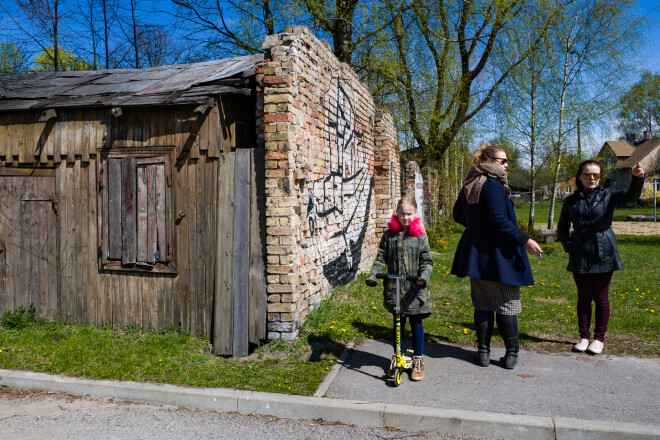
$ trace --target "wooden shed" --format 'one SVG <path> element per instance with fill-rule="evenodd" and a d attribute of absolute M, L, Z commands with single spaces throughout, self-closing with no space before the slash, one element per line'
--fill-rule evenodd
<path fill-rule="evenodd" d="M 263 148 L 257 148 L 255 129 L 256 108 L 255 67 L 264 57 L 258 55 L 201 63 L 136 70 L 42 73 L 0 76 L 0 313 L 34 304 L 39 318 L 103 325 L 135 326 L 147 329 L 180 328 L 209 337 L 218 355 L 245 355 L 249 345 L 266 337 L 265 234 Z"/>

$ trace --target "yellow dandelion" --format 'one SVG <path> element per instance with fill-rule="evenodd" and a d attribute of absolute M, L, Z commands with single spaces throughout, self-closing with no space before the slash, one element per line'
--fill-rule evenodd
<path fill-rule="evenodd" d="M 334 325 L 330 326 L 330 329 L 333 329 L 334 327 Z"/>
<path fill-rule="evenodd" d="M 467 334 L 468 333 L 468 329 L 466 328 L 463 329 L 464 334 Z"/>
<path fill-rule="evenodd" d="M 342 329 L 342 332 L 346 332 L 346 329 Z"/>
<path fill-rule="evenodd" d="M 159 359 L 158 362 L 162 362 L 162 359 Z"/>

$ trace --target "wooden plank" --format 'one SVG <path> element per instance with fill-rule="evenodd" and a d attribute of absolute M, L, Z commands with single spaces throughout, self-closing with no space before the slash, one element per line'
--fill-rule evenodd
<path fill-rule="evenodd" d="M 92 124 L 90 119 L 94 113 L 90 112 L 86 112 L 85 114 L 81 114 L 81 135 L 80 148 L 81 159 L 84 164 L 88 163 L 90 159 L 89 153 L 91 149 L 90 144 L 91 144 L 91 140 L 94 136 L 92 132 Z"/>
<path fill-rule="evenodd" d="M 155 174 L 155 207 L 156 223 L 157 249 L 159 256 L 157 261 L 164 262 L 168 262 L 168 239 L 165 214 L 166 212 L 166 172 L 164 164 L 154 164 Z"/>
<path fill-rule="evenodd" d="M 67 175 L 67 180 L 65 185 L 66 197 L 66 202 L 65 206 L 66 212 L 66 229 L 64 235 L 60 238 L 66 242 L 63 257 L 64 266 L 68 266 L 66 272 L 63 276 L 62 285 L 62 293 L 66 301 L 66 312 L 67 320 L 75 321 L 76 317 L 76 309 L 75 292 L 78 287 L 75 282 L 75 260 L 76 232 L 77 222 L 76 201 L 74 194 L 76 185 L 75 181 L 76 177 L 75 163 L 65 163 Z"/>
<path fill-rule="evenodd" d="M 137 248 L 136 231 L 136 161 L 134 156 L 130 156 L 122 158 L 122 217 L 121 234 L 122 250 L 121 252 L 122 264 L 127 265 L 135 264 L 136 260 L 136 250 Z"/>
<path fill-rule="evenodd" d="M 198 240 L 197 235 L 197 198 L 198 194 L 196 180 L 196 175 L 199 161 L 189 158 L 187 162 L 187 185 L 189 192 L 189 202 L 187 218 L 188 234 L 187 253 L 188 251 L 188 265 L 187 269 L 188 275 L 187 292 L 189 320 L 189 328 L 192 333 L 197 333 L 197 302 L 198 298 L 197 285 L 198 256 L 197 251 Z"/>
<path fill-rule="evenodd" d="M 97 164 L 101 174 L 99 178 L 99 205 L 98 226 L 98 243 L 100 256 L 99 259 L 101 264 L 106 264 L 108 260 L 109 250 L 109 203 L 108 168 L 108 161 L 97 155 Z"/>
<path fill-rule="evenodd" d="M 107 238 L 108 242 L 108 257 L 111 259 L 121 259 L 122 251 L 122 237 L 121 233 L 122 225 L 122 174 L 122 159 L 107 158 L 107 176 L 108 183 L 107 187 L 108 197 L 108 234 Z"/>
<path fill-rule="evenodd" d="M 82 232 L 84 221 L 83 222 L 84 211 L 83 207 L 84 203 L 82 169 L 82 165 L 80 160 L 75 160 L 73 167 L 75 180 L 72 182 L 74 189 L 72 205 L 74 214 L 73 225 L 71 232 L 74 238 L 74 265 L 72 273 L 72 293 L 75 300 L 75 305 L 74 314 L 76 322 L 84 322 L 84 312 L 86 308 L 85 301 L 85 293 L 81 288 L 85 252 L 84 251 L 83 235 Z"/>
<path fill-rule="evenodd" d="M 218 160 L 214 159 L 207 162 L 207 171 L 205 177 L 206 181 L 205 186 L 207 193 L 207 199 L 206 214 L 208 227 L 206 245 L 207 259 L 206 284 L 206 309 L 205 314 L 207 321 L 205 326 L 206 330 L 205 336 L 212 341 L 213 305 L 213 297 L 215 289 L 216 277 L 217 227 L 217 214 L 218 195 L 217 191 L 218 173 Z"/>
<path fill-rule="evenodd" d="M 198 261 L 196 273 L 196 286 L 195 290 L 196 304 L 196 310 L 195 310 L 197 326 L 196 334 L 205 334 L 205 320 L 206 300 L 207 296 L 205 283 L 206 279 L 206 270 L 213 270 L 207 267 L 206 250 L 206 244 L 209 240 L 207 234 L 208 226 L 206 222 L 206 207 L 205 203 L 207 190 L 204 185 L 205 183 L 205 165 L 206 159 L 204 154 L 197 162 L 195 168 L 196 180 L 196 212 L 197 216 L 195 236 L 196 248 L 196 260 Z"/>
<path fill-rule="evenodd" d="M 9 212 L 7 184 L 8 178 L 0 176 L 0 315 L 7 311 L 7 307 L 10 300 L 7 288 L 7 244 L 7 239 L 6 234 L 13 229 L 13 224 L 9 222 L 7 215 Z M 0 136 L 2 136 L 2 121 L 3 115 L 0 115 Z M 2 140 L 0 137 L 0 144 Z"/>
<path fill-rule="evenodd" d="M 218 176 L 217 185 L 218 201 L 217 208 L 216 271 L 216 277 L 213 312 L 213 352 L 217 355 L 232 355 L 233 351 L 234 283 L 234 218 L 235 158 L 235 153 L 225 153 L 220 155 L 218 163 Z"/>
<path fill-rule="evenodd" d="M 209 147 L 209 127 L 210 123 L 209 112 L 208 112 L 203 115 L 200 115 L 196 118 L 199 122 L 198 138 L 199 152 L 207 152 Z"/>
<path fill-rule="evenodd" d="M 139 165 L 137 168 L 137 261 L 143 262 L 147 260 L 148 246 L 147 234 L 148 228 L 147 194 L 147 165 Z"/>
<path fill-rule="evenodd" d="M 18 125 L 16 128 L 19 152 L 18 152 L 19 164 L 31 164 L 34 159 L 31 143 L 32 134 L 32 130 L 28 129 L 28 117 L 29 113 L 25 112 L 19 112 L 15 114 L 15 121 Z"/>
<path fill-rule="evenodd" d="M 219 153 L 219 140 L 220 132 L 219 134 L 220 127 L 219 122 L 218 101 L 216 98 L 215 104 L 210 110 L 207 114 L 206 122 L 208 126 L 208 157 L 213 158 L 217 158 Z"/>
<path fill-rule="evenodd" d="M 55 127 L 53 135 L 51 136 L 53 140 L 52 145 L 52 152 L 49 152 L 50 155 L 52 153 L 54 163 L 58 165 L 61 161 L 62 139 L 63 133 L 67 124 L 64 119 L 66 115 L 66 113 L 60 111 L 58 115 L 57 121 L 55 123 Z"/>
<path fill-rule="evenodd" d="M 10 164 L 14 162 L 14 152 L 16 148 L 15 144 L 17 140 L 15 130 L 13 124 L 13 114 L 8 112 L 5 116 L 6 132 L 6 136 L 5 140 L 6 144 L 5 159 L 7 164 Z"/>
<path fill-rule="evenodd" d="M 88 314 L 91 324 L 96 326 L 101 325 L 98 312 L 100 307 L 99 294 L 99 280 L 97 263 L 98 243 L 97 219 L 103 215 L 97 215 L 98 210 L 97 205 L 98 196 L 96 183 L 97 177 L 97 161 L 92 157 L 87 166 L 88 179 L 87 180 L 87 213 L 85 218 L 87 229 L 87 236 L 89 240 L 87 251 L 85 268 L 88 285 L 88 290 L 85 292 L 88 297 Z M 94 151 L 90 147 L 90 151 Z"/>
<path fill-rule="evenodd" d="M 0 176 L 54 176 L 57 171 L 53 168 L 42 168 L 6 167 L 0 167 Z"/>
<path fill-rule="evenodd" d="M 6 157 L 8 149 L 8 136 L 9 128 L 7 124 L 7 117 L 8 113 L 0 113 L 0 160 L 5 157 Z"/>
<path fill-rule="evenodd" d="M 32 281 L 33 272 L 32 268 L 35 267 L 34 254 L 32 250 L 31 231 L 30 225 L 33 214 L 32 212 L 33 204 L 28 202 L 20 201 L 20 219 L 18 224 L 20 237 L 20 245 L 17 254 L 18 258 L 14 262 L 18 267 L 16 279 L 17 289 L 17 297 L 16 304 L 27 309 L 30 304 L 35 302 L 35 297 L 34 287 Z M 20 186 L 20 192 L 16 194 L 19 198 L 26 197 L 33 197 L 33 195 L 26 192 L 27 188 L 27 178 L 21 176 L 22 183 Z M 37 295 L 35 307 L 39 311 L 40 304 L 38 302 L 39 296 Z"/>
<path fill-rule="evenodd" d="M 147 224 L 147 253 L 145 262 L 151 265 L 155 265 L 155 252 L 157 248 L 157 229 L 156 206 L 155 181 L 155 174 L 154 165 L 147 165 L 146 169 L 147 179 L 147 215 L 148 219 Z"/>
<path fill-rule="evenodd" d="M 66 160 L 69 164 L 75 162 L 76 158 L 76 154 L 79 154 L 79 146 L 81 138 L 80 128 L 81 124 L 78 115 L 79 111 L 72 111 L 68 126 L 67 141 L 67 151 Z"/>
<path fill-rule="evenodd" d="M 50 119 L 44 123 L 41 123 L 41 129 L 39 133 L 38 147 L 39 155 L 39 161 L 42 165 L 48 163 L 48 144 L 52 143 L 50 139 L 55 127 L 55 119 Z"/>
<path fill-rule="evenodd" d="M 81 238 L 81 242 L 80 263 L 78 276 L 79 282 L 78 290 L 81 301 L 81 320 L 88 325 L 95 325 L 95 311 L 90 308 L 90 304 L 95 303 L 90 292 L 90 283 L 88 266 L 95 263 L 95 259 L 89 259 L 90 254 L 89 249 L 92 245 L 92 237 L 88 219 L 94 211 L 90 212 L 89 200 L 93 198 L 93 194 L 89 189 L 89 184 L 90 178 L 95 178 L 95 176 L 90 176 L 90 171 L 89 162 L 78 161 L 80 164 L 80 194 L 81 198 L 78 200 L 79 210 L 79 223 L 78 234 Z M 83 151 L 87 150 L 86 146 Z"/>
<path fill-rule="evenodd" d="M 249 342 L 255 344 L 266 338 L 267 332 L 266 324 L 267 320 L 267 304 L 265 254 L 266 233 L 265 229 L 265 208 L 266 204 L 265 192 L 261 189 L 265 188 L 265 149 L 250 149 L 252 158 L 251 163 L 251 197 L 250 220 L 250 237 L 249 241 L 250 247 L 249 280 Z"/>
<path fill-rule="evenodd" d="M 235 214 L 234 245 L 234 299 L 233 356 L 246 356 L 248 352 L 248 339 L 249 273 L 250 212 L 251 198 L 250 182 L 251 170 L 249 149 L 237 149 L 236 154 Z"/>
<path fill-rule="evenodd" d="M 65 320 L 65 302 L 63 296 L 63 281 L 67 268 L 67 261 L 64 257 L 66 243 L 67 239 L 66 233 L 66 184 L 68 183 L 65 163 L 59 163 L 55 177 L 55 189 L 58 202 L 58 210 L 56 228 L 57 238 L 58 236 L 57 245 L 58 264 L 57 307 L 57 313 L 61 319 Z"/>
<path fill-rule="evenodd" d="M 45 122 L 39 122 L 39 113 L 33 112 L 27 113 L 26 128 L 30 133 L 28 137 L 29 143 L 27 152 L 30 153 L 30 148 L 32 155 L 32 163 L 38 162 L 41 154 L 41 133 L 46 124 Z"/>
<path fill-rule="evenodd" d="M 70 199 L 71 214 L 70 219 L 70 225 L 68 233 L 72 249 L 72 258 L 68 261 L 70 266 L 70 277 L 69 281 L 70 295 L 70 315 L 75 322 L 81 322 L 83 306 L 82 301 L 80 271 L 82 264 L 82 240 L 80 227 L 81 221 L 82 190 L 81 173 L 81 164 L 79 160 L 75 160 L 71 165 L 71 179 L 68 184 L 72 189 L 72 193 Z"/>

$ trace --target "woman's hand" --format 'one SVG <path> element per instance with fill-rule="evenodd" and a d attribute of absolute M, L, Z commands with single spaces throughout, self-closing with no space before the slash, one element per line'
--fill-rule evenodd
<path fill-rule="evenodd" d="M 528 253 L 534 255 L 543 253 L 542 249 L 541 248 L 538 244 L 537 242 L 532 239 L 529 239 L 525 244 L 524 246 Z"/>
<path fill-rule="evenodd" d="M 644 176 L 644 171 L 642 167 L 638 161 L 632 169 L 632 175 L 639 178 L 643 178 Z"/>

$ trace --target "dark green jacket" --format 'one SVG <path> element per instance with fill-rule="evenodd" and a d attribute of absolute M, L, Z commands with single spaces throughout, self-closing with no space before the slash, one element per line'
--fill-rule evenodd
<path fill-rule="evenodd" d="M 422 288 L 414 282 L 400 280 L 401 302 L 401 312 L 410 315 L 429 315 L 431 311 L 431 299 L 429 283 L 433 268 L 433 261 L 426 233 L 416 236 L 412 236 L 407 232 L 397 232 L 391 228 L 382 235 L 376 259 L 370 273 L 369 280 L 376 280 L 376 274 L 384 271 L 386 266 L 389 274 L 420 276 L 427 284 Z M 384 280 L 384 306 L 388 311 L 393 312 L 395 304 L 396 280 Z"/>
<path fill-rule="evenodd" d="M 631 183 L 627 191 L 604 188 L 599 186 L 587 193 L 576 191 L 565 199 L 557 226 L 558 237 L 569 256 L 567 270 L 576 273 L 604 273 L 624 269 L 618 251 L 615 236 L 611 228 L 613 212 L 617 205 L 638 199 L 642 191 L 644 179 L 633 176 Z M 572 223 L 573 231 L 568 232 Z"/>

